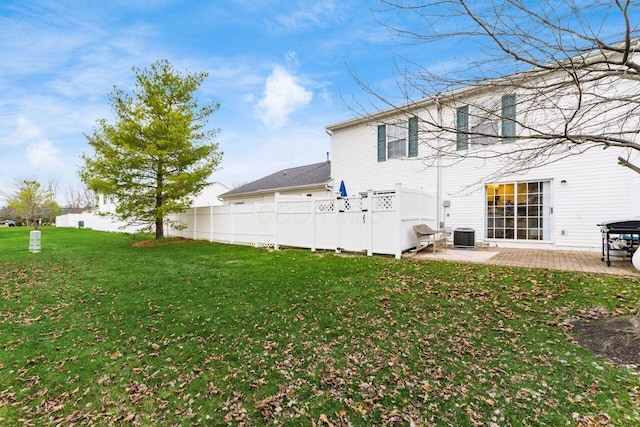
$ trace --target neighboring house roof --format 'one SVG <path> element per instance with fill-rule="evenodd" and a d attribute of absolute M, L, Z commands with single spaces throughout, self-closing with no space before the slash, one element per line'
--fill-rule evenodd
<path fill-rule="evenodd" d="M 246 184 L 220 195 L 221 198 L 231 196 L 270 192 L 281 190 L 299 189 L 303 188 L 314 187 L 328 183 L 330 180 L 330 161 L 318 163 L 286 169 L 277 172 Z"/>

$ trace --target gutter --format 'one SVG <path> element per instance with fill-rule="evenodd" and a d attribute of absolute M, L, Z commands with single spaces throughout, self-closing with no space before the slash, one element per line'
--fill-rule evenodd
<path fill-rule="evenodd" d="M 310 184 L 298 186 L 284 187 L 280 187 L 241 193 L 236 193 L 225 196 L 225 194 L 220 195 L 218 199 L 225 200 L 226 198 L 230 198 L 238 196 L 261 195 L 268 193 L 272 193 L 282 191 L 297 190 L 315 188 L 323 187 L 326 189 L 329 184 L 330 187 L 332 179 L 327 181 L 315 184 Z"/>

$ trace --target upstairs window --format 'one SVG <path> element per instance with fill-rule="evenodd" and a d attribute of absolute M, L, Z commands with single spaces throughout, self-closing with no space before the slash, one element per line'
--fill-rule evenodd
<path fill-rule="evenodd" d="M 407 129 L 400 124 L 388 124 L 387 127 L 387 144 L 388 158 L 398 158 L 406 156 L 407 142 Z"/>
<path fill-rule="evenodd" d="M 463 106 L 457 108 L 456 113 L 456 150 L 468 150 L 469 144 L 488 145 L 500 142 L 507 143 L 515 141 L 516 129 L 516 95 L 503 95 L 499 103 L 487 104 L 483 105 Z"/>
<path fill-rule="evenodd" d="M 386 161 L 386 159 L 412 157 L 417 157 L 418 153 L 418 117 L 412 117 L 406 122 L 399 122 L 378 126 L 378 162 Z"/>

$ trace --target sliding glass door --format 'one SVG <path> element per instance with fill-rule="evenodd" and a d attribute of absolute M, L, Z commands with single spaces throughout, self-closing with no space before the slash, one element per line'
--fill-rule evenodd
<path fill-rule="evenodd" d="M 518 182 L 486 185 L 487 219 L 486 237 L 492 239 L 525 240 L 550 240 L 551 236 L 550 227 L 550 181 L 539 181 L 535 182 Z"/>

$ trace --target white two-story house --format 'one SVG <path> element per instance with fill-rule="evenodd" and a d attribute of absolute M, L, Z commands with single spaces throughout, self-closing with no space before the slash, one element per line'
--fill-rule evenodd
<path fill-rule="evenodd" d="M 640 219 L 640 174 L 618 164 L 620 157 L 640 164 L 638 151 L 613 145 L 607 149 L 579 136 L 587 134 L 635 141 L 635 136 L 640 130 L 634 104 L 624 101 L 631 96 L 640 97 L 638 81 L 606 77 L 580 86 L 580 91 L 563 81 L 563 75 L 536 71 L 508 77 L 481 85 L 449 92 L 327 126 L 331 135 L 332 165 L 331 175 L 334 182 L 344 181 L 351 192 L 392 189 L 397 184 L 434 193 L 438 212 L 436 226 L 451 228 L 473 228 L 475 239 L 490 245 L 556 249 L 601 249 L 601 234 L 598 224 L 604 221 Z M 575 135 L 575 143 L 570 145 L 559 143 L 558 135 Z"/>

